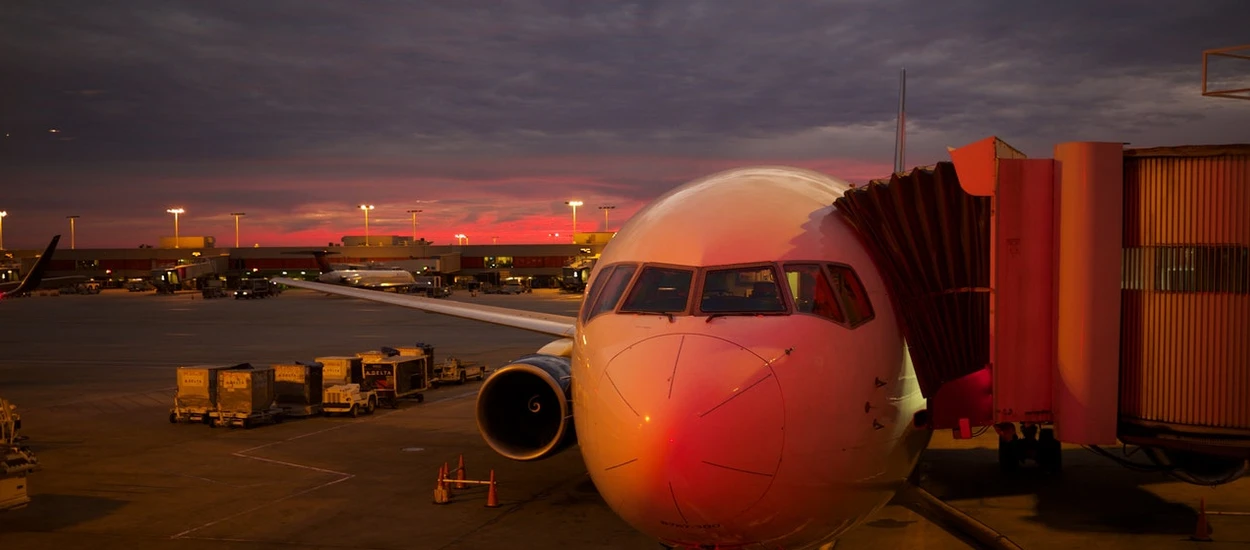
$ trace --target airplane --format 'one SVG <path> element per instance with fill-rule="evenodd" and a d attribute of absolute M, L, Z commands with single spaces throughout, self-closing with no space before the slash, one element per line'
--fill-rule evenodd
<path fill-rule="evenodd" d="M 357 266 L 351 266 L 341 269 L 334 268 L 327 259 L 327 254 L 336 254 L 338 252 L 316 251 L 296 252 L 298 254 L 311 254 L 315 257 L 320 270 L 318 280 L 324 283 L 350 286 L 378 290 L 393 289 L 406 291 L 412 289 L 417 283 L 412 273 L 400 268 L 376 268 Z"/>
<path fill-rule="evenodd" d="M 721 172 L 672 189 L 632 217 L 605 248 L 592 273 L 578 316 L 571 317 L 385 293 L 279 278 L 289 285 L 538 332 L 555 337 L 550 344 L 503 367 L 481 385 L 476 404 L 477 426 L 487 444 L 504 457 L 521 461 L 541 460 L 578 443 L 589 475 L 606 503 L 631 526 L 670 547 L 810 548 L 833 543 L 839 535 L 859 525 L 903 490 L 933 432 L 915 419 L 926 405 L 884 281 L 854 229 L 834 213 L 834 203 L 852 184 L 808 170 L 784 167 L 751 167 Z"/>
<path fill-rule="evenodd" d="M 21 281 L 15 282 L 0 283 L 0 300 L 7 296 L 19 296 L 40 287 L 41 283 L 54 282 L 85 279 L 80 276 L 57 277 L 44 279 L 43 275 L 59 241 L 60 235 L 55 235 L 28 273 Z"/>

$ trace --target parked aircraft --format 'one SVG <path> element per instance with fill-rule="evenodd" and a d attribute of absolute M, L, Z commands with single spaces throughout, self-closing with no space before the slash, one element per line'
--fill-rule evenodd
<path fill-rule="evenodd" d="M 57 277 L 44 279 L 43 275 L 59 241 L 60 235 L 55 235 L 25 277 L 20 281 L 16 282 L 0 283 L 0 299 L 7 295 L 12 296 L 17 296 L 36 289 L 40 287 L 41 283 L 56 283 L 66 281 L 77 281 L 85 279 L 85 277 L 77 276 Z"/>
<path fill-rule="evenodd" d="M 478 426 L 486 442 L 503 456 L 522 461 L 547 458 L 577 441 L 590 476 L 608 505 L 632 526 L 668 545 L 687 547 L 804 548 L 826 543 L 864 521 L 903 487 L 932 433 L 914 425 L 913 416 L 925 406 L 883 279 L 853 229 L 835 214 L 833 204 L 851 184 L 803 169 L 760 166 L 722 172 L 672 190 L 635 215 L 606 247 L 595 267 L 577 318 L 367 291 L 310 282 L 279 280 L 286 284 L 529 330 L 557 337 L 551 344 L 502 368 L 482 385 L 477 402 Z"/>
<path fill-rule="evenodd" d="M 318 277 L 319 282 L 378 290 L 394 289 L 404 291 L 410 290 L 417 284 L 411 272 L 397 267 L 392 268 L 361 266 L 348 266 L 344 268 L 334 268 L 327 259 L 327 254 L 335 254 L 335 252 L 317 251 L 307 251 L 315 257 L 321 271 Z"/>

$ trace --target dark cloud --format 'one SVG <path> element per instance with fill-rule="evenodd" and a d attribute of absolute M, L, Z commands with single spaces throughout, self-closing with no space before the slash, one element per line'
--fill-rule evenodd
<path fill-rule="evenodd" d="M 642 202 L 707 168 L 771 159 L 808 164 L 835 160 L 888 167 L 892 148 L 898 67 L 908 69 L 909 148 L 917 164 L 941 159 L 947 145 L 960 145 L 994 133 L 1034 155 L 1046 155 L 1054 142 L 1076 139 L 1127 141 L 1142 145 L 1245 141 L 1250 113 L 1243 102 L 1200 97 L 1200 50 L 1246 42 L 1250 7 L 1244 0 L 1079 2 L 871 1 L 765 3 L 743 0 L 600 2 L 565 0 L 426 2 L 371 2 L 137 0 L 128 2 L 10 2 L 0 9 L 0 107 L 0 160 L 30 189 L 8 194 L 13 208 L 64 210 L 80 199 L 103 201 L 122 192 L 141 210 L 176 200 L 199 201 L 202 209 L 229 208 L 246 192 L 246 203 L 277 209 L 283 205 L 466 196 L 498 206 L 459 213 L 460 224 L 527 219 L 528 207 L 576 192 Z"/>

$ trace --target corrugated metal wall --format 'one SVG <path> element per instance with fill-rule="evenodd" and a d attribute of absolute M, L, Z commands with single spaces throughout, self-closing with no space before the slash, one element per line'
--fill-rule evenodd
<path fill-rule="evenodd" d="M 1125 150 L 1124 267 L 1123 271 L 1120 402 L 1120 423 L 1143 428 L 1250 438 L 1250 145 Z"/>

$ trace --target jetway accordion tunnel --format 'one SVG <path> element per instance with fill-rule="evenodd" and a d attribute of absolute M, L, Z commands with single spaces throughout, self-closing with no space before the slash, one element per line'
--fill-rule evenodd
<path fill-rule="evenodd" d="M 1149 448 L 1153 459 L 1167 468 L 1192 471 L 1197 483 L 1230 471 L 1243 473 L 1250 454 L 1250 144 L 1123 149 L 1123 223 L 1120 279 L 1118 365 L 1094 367 L 1112 369 L 1119 391 L 1098 396 L 1105 402 L 1118 398 L 1113 419 L 1116 440 Z M 1003 322 L 990 315 L 994 293 L 991 272 L 994 262 L 994 197 L 970 195 L 962 188 L 953 162 L 939 162 L 850 190 L 834 203 L 839 214 L 857 230 L 882 272 L 907 339 L 922 391 L 931 401 L 941 388 L 985 375 L 968 394 L 980 413 L 968 415 L 975 426 L 1003 420 L 1003 408 L 995 404 L 991 374 L 991 332 Z M 1046 407 L 1036 407 L 1038 423 L 1058 423 L 1058 387 L 1067 372 L 1048 364 L 1041 389 Z M 1061 176 L 1071 169 L 1054 160 L 1054 243 L 1053 265 L 1060 264 L 1060 210 Z M 1016 170 L 1015 160 L 994 158 L 991 171 Z M 1056 304 L 1053 316 L 1061 320 L 1064 314 Z M 1060 285 L 1054 284 L 1057 305 Z"/>

